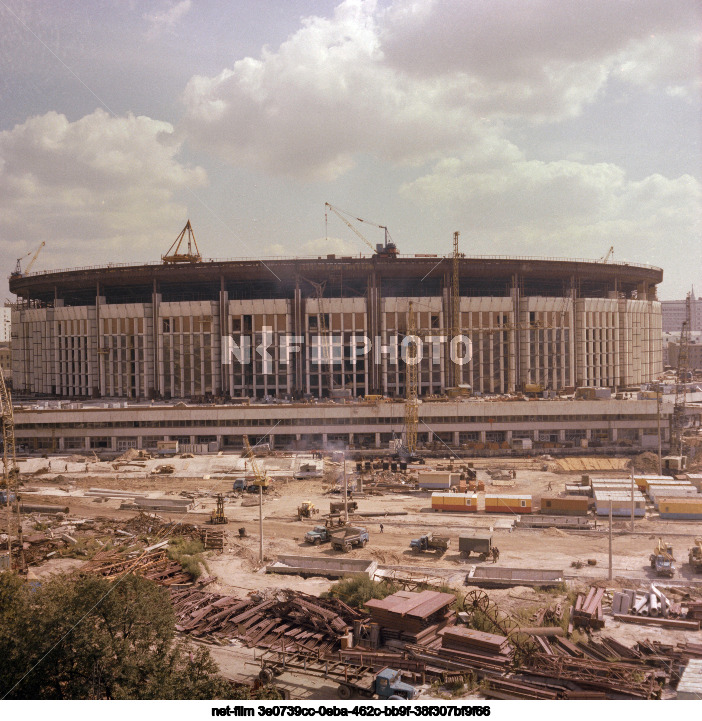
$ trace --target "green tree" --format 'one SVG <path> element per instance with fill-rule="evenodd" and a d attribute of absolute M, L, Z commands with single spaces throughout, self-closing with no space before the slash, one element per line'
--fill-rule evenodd
<path fill-rule="evenodd" d="M 219 676 L 218 668 L 206 648 L 195 649 L 175 639 L 175 618 L 166 590 L 150 581 L 130 575 L 113 582 L 99 577 L 77 574 L 54 576 L 35 588 L 19 581 L 14 574 L 0 574 L 0 697 L 30 699 L 84 699 L 97 698 L 120 699 L 181 698 L 202 699 L 227 697 L 231 685 Z"/>

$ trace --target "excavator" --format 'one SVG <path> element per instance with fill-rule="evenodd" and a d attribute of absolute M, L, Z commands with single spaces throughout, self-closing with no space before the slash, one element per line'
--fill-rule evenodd
<path fill-rule="evenodd" d="M 666 543 L 660 538 L 659 538 L 650 557 L 650 562 L 651 568 L 655 570 L 657 576 L 673 577 L 676 570 L 674 563 L 675 559 L 673 553 L 673 549 L 671 545 Z"/>

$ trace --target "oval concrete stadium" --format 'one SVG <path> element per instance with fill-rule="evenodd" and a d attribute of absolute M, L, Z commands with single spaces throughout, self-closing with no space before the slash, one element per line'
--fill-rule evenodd
<path fill-rule="evenodd" d="M 402 338 L 408 333 L 410 305 L 417 335 L 423 339 L 418 373 L 420 396 L 441 396 L 451 387 L 466 385 L 483 394 L 513 392 L 530 386 L 554 390 L 577 386 L 625 387 L 651 381 L 662 371 L 661 309 L 655 293 L 663 270 L 649 266 L 588 261 L 507 257 L 463 257 L 459 259 L 460 296 L 457 316 L 452 301 L 452 257 L 431 256 L 327 258 L 236 260 L 178 264 L 113 265 L 36 273 L 10 278 L 10 290 L 18 296 L 12 315 L 12 380 L 16 393 L 79 398 L 236 398 L 404 395 L 406 370 Z M 458 333 L 464 340 L 448 342 Z"/>

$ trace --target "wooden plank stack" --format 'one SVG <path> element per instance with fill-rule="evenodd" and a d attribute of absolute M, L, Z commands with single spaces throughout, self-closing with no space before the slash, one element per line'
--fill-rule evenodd
<path fill-rule="evenodd" d="M 455 626 L 443 629 L 439 632 L 442 648 L 472 653 L 478 653 L 495 656 L 500 655 L 507 656 L 511 654 L 512 648 L 506 636 L 478 631 L 464 627 Z"/>
<path fill-rule="evenodd" d="M 455 602 L 455 595 L 428 590 L 418 592 L 400 591 L 382 600 L 372 599 L 365 604 L 369 610 L 372 622 L 380 625 L 382 641 L 395 640 L 410 643 L 429 643 L 436 639 L 439 631 L 453 621 L 455 614 L 452 607 Z"/>

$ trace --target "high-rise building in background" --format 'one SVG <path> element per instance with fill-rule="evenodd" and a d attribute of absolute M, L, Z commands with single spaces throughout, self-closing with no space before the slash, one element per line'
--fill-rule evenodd
<path fill-rule="evenodd" d="M 682 300 L 661 301 L 662 313 L 662 321 L 663 331 L 673 333 L 680 332 L 682 324 L 686 317 L 686 298 Z M 702 331 L 702 298 L 697 298 L 695 295 L 694 287 L 691 288 L 690 319 L 690 331 Z"/>

